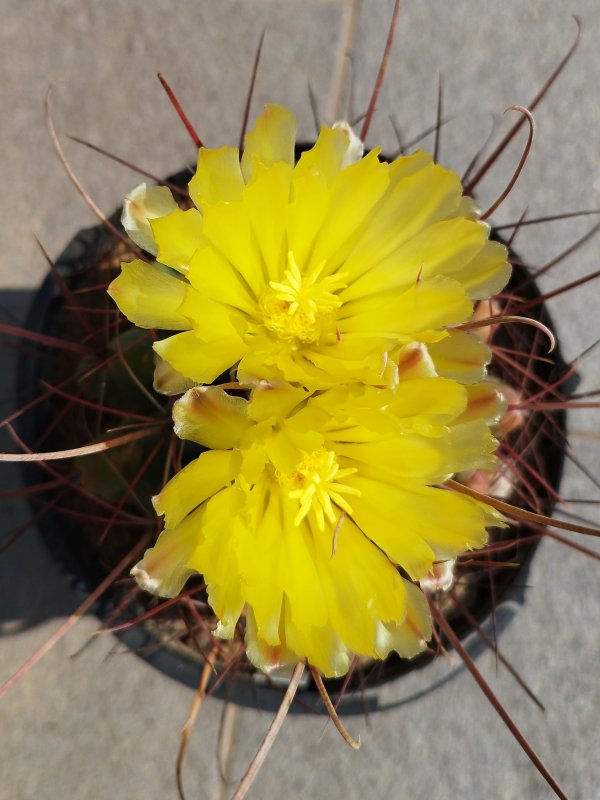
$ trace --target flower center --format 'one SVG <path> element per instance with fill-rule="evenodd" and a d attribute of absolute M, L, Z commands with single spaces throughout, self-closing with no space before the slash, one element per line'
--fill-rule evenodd
<path fill-rule="evenodd" d="M 336 296 L 335 292 L 345 287 L 344 275 L 329 276 L 318 280 L 325 265 L 325 261 L 307 275 L 302 275 L 291 250 L 288 254 L 288 269 L 284 272 L 285 280 L 281 282 L 271 281 L 261 300 L 261 308 L 265 327 L 284 340 L 297 340 L 303 343 L 311 343 L 317 341 L 325 331 L 334 334 L 335 311 L 341 306 L 341 300 Z"/>
<path fill-rule="evenodd" d="M 359 490 L 338 482 L 342 479 L 356 472 L 355 468 L 340 469 L 335 452 L 320 448 L 310 453 L 302 453 L 303 457 L 293 472 L 285 474 L 278 473 L 277 477 L 280 484 L 288 490 L 288 496 L 299 501 L 299 509 L 294 520 L 294 525 L 299 525 L 311 510 L 314 512 L 319 529 L 324 530 L 326 517 L 331 523 L 336 524 L 336 515 L 333 507 L 334 503 L 346 513 L 351 514 L 353 510 L 342 495 L 360 495 Z"/>

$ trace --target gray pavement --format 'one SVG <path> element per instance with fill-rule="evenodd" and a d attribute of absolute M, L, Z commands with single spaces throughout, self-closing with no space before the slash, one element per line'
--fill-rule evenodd
<path fill-rule="evenodd" d="M 2 0 L 0 35 L 0 231 L 0 321 L 23 320 L 30 291 L 40 283 L 46 268 L 32 238 L 34 232 L 55 257 L 79 229 L 95 222 L 61 170 L 44 126 L 43 96 L 50 79 L 64 77 L 53 93 L 57 129 L 84 137 L 163 176 L 193 160 L 193 149 L 155 78 L 158 69 L 166 75 L 207 144 L 236 143 L 250 67 L 261 30 L 268 26 L 253 113 L 267 100 L 286 103 L 301 117 L 301 136 L 313 134 L 306 82 L 313 86 L 322 116 L 347 113 L 348 91 L 338 91 L 345 67 L 339 53 L 352 51 L 353 111 L 360 113 L 369 98 L 391 11 L 390 0 L 300 2 L 267 0 L 102 0 Z M 461 172 L 486 137 L 493 119 L 512 103 L 527 104 L 573 40 L 577 13 L 584 26 L 581 48 L 536 115 L 537 139 L 525 173 L 495 220 L 511 221 L 527 207 L 532 216 L 600 206 L 600 50 L 600 8 L 596 0 L 427 0 L 404 0 L 396 44 L 370 141 L 393 149 L 392 113 L 407 140 L 434 121 L 438 74 L 444 74 L 446 111 L 454 118 L 443 131 L 441 161 Z M 193 693 L 102 636 L 74 658 L 96 627 L 96 618 L 86 615 L 4 699 L 0 706 L 1 800 L 163 800 L 176 797 L 173 763 Z M 350 716 L 346 724 L 364 742 L 360 753 L 350 751 L 330 728 L 323 737 L 320 718 L 296 715 L 289 719 L 249 797 L 348 800 L 361 798 L 541 800 L 553 796 L 454 656 L 382 689 L 372 701 L 382 708 L 368 717 Z M 543 715 L 487 653 L 477 663 L 572 800 L 598 798 L 599 607 L 596 566 L 592 560 L 556 542 L 545 541 L 531 568 L 526 602 L 501 638 L 501 648 L 548 706 Z M 32 530 L 0 558 L 0 682 L 9 676 L 61 623 L 78 603 Z M 227 785 L 220 779 L 216 756 L 222 701 L 208 700 L 192 735 L 185 775 L 189 798 L 226 799 L 244 770 L 270 720 L 270 713 L 236 707 L 227 709 Z M 566 356 L 571 359 L 600 336 L 597 286 L 592 284 L 552 303 Z M 132 173 L 67 141 L 65 147 L 72 165 L 100 207 L 110 213 L 137 179 Z M 540 267 L 592 226 L 589 218 L 527 229 L 516 242 L 522 256 Z M 573 452 L 598 476 L 600 415 L 594 411 L 571 415 Z M 549 290 L 598 268 L 600 240 L 594 240 L 546 278 Z M 520 153 L 512 148 L 481 187 L 482 206 L 497 196 Z M 567 498 L 599 497 L 598 489 L 570 464 L 562 489 Z M 23 503 L 3 503 L 1 538 L 29 517 Z M 14 350 L 2 347 L 1 411 L 8 409 Z M 581 364 L 584 390 L 598 387 L 600 371 L 597 355 Z M 17 484 L 18 472 L 2 468 L 2 489 Z"/>

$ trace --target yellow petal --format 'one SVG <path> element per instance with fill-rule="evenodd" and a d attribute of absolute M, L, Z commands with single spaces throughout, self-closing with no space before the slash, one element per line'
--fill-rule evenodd
<path fill-rule="evenodd" d="M 347 673 L 350 665 L 350 657 L 343 641 L 331 623 L 319 627 L 301 628 L 292 621 L 288 602 L 284 604 L 286 642 L 289 649 L 298 654 L 298 658 L 306 658 L 309 663 L 315 667 L 326 677 L 338 677 Z"/>
<path fill-rule="evenodd" d="M 176 209 L 177 205 L 168 187 L 150 185 L 142 183 L 126 195 L 123 206 L 121 222 L 130 238 L 140 247 L 155 256 L 158 250 L 150 224 L 149 220 L 167 215 Z"/>
<path fill-rule="evenodd" d="M 437 438 L 407 434 L 400 437 L 389 438 L 373 442 L 338 444 L 336 449 L 339 454 L 364 464 L 377 466 L 384 465 L 380 473 L 387 472 L 390 480 L 394 478 L 401 480 L 420 480 L 426 483 L 438 483 L 449 478 L 455 471 L 455 462 L 447 436 Z"/>
<path fill-rule="evenodd" d="M 154 328 L 172 330 L 188 330 L 191 326 L 189 321 L 178 310 L 185 296 L 187 284 L 161 267 L 137 259 L 123 264 L 121 274 L 109 285 L 108 292 L 124 315 L 137 326 L 144 328 Z"/>
<path fill-rule="evenodd" d="M 286 474 L 291 473 L 302 459 L 302 450 L 294 440 L 289 436 L 287 431 L 275 431 L 265 443 L 265 450 L 268 455 L 270 461 L 276 470 L 282 474 Z M 311 448 L 307 446 L 305 452 L 315 448 Z"/>
<path fill-rule="evenodd" d="M 406 158 L 402 158 L 390 165 L 390 185 L 377 207 L 370 224 L 361 237 L 344 265 L 344 269 L 354 279 L 370 270 L 414 236 L 437 222 L 445 219 L 458 210 L 462 194 L 462 188 L 458 175 L 432 163 L 427 163 L 414 172 L 407 172 Z M 415 160 L 413 167 L 419 163 Z"/>
<path fill-rule="evenodd" d="M 322 627 L 328 623 L 328 612 L 320 574 L 316 561 L 315 546 L 309 524 L 305 519 L 297 526 L 290 522 L 294 514 L 289 508 L 290 518 L 281 531 L 282 543 L 282 555 L 278 575 L 279 584 L 285 594 L 290 619 L 297 628 L 307 630 L 313 627 Z"/>
<path fill-rule="evenodd" d="M 240 589 L 231 580 L 220 584 L 207 583 L 207 593 L 210 606 L 214 609 L 219 621 L 214 631 L 214 635 L 224 639 L 233 639 L 235 628 L 242 612 L 244 603 Z"/>
<path fill-rule="evenodd" d="M 425 345 L 419 342 L 412 342 L 395 350 L 393 356 L 394 361 L 397 365 L 398 377 L 401 382 L 406 380 L 433 377 L 437 374 L 432 360 Z"/>
<path fill-rule="evenodd" d="M 165 526 L 172 529 L 179 524 L 186 515 L 233 480 L 240 460 L 230 451 L 214 450 L 203 453 L 178 472 L 152 500 L 156 513 L 165 516 Z"/>
<path fill-rule="evenodd" d="M 501 291 L 507 283 L 511 273 L 511 266 L 508 262 L 508 252 L 506 246 L 494 241 L 488 241 L 479 253 L 463 268 L 452 274 L 461 281 L 473 299 L 479 299 L 486 298 Z"/>
<path fill-rule="evenodd" d="M 467 387 L 467 406 L 464 412 L 454 422 L 461 423 L 478 419 L 483 420 L 490 425 L 495 425 L 506 411 L 507 407 L 507 399 L 503 394 L 500 385 L 490 380 L 475 384 Z"/>
<path fill-rule="evenodd" d="M 268 280 L 280 280 L 284 268 L 287 264 L 287 251 L 285 243 L 286 222 L 290 192 L 292 168 L 288 163 L 279 162 L 268 167 L 257 163 L 252 182 L 244 190 L 244 204 L 248 212 L 249 221 L 266 269 Z"/>
<path fill-rule="evenodd" d="M 179 309 L 182 314 L 192 321 L 196 335 L 201 341 L 208 342 L 228 336 L 234 336 L 244 332 L 247 327 L 244 315 L 238 309 L 232 308 L 218 300 L 213 300 L 189 285 L 187 291 Z"/>
<path fill-rule="evenodd" d="M 277 380 L 285 376 L 286 380 L 304 385 L 314 390 L 327 388 L 340 383 L 359 381 L 375 385 L 387 385 L 393 381 L 393 363 L 385 354 L 388 343 L 378 341 L 350 333 L 335 344 L 319 346 L 304 350 L 295 348 L 288 343 L 283 343 L 277 347 L 266 342 L 264 348 L 258 348 L 252 343 L 240 364 L 241 373 L 256 378 L 264 377 L 269 380 Z"/>
<path fill-rule="evenodd" d="M 385 552 L 391 561 L 403 568 L 411 578 L 418 580 L 424 577 L 430 571 L 435 558 L 434 552 L 424 539 L 413 531 L 407 531 L 404 526 L 402 516 L 402 508 L 398 506 L 398 500 L 391 487 L 382 484 L 375 495 L 362 495 L 352 498 L 353 519 L 366 536 Z M 395 505 L 386 505 L 391 502 Z"/>
<path fill-rule="evenodd" d="M 203 341 L 210 341 L 214 339 L 236 334 L 245 328 L 243 314 L 217 300 L 213 300 L 200 291 L 189 285 L 180 307 L 180 313 L 189 319 L 192 323 L 197 336 Z"/>
<path fill-rule="evenodd" d="M 390 498 L 386 507 L 386 513 L 393 513 L 398 522 L 400 536 L 420 537 L 431 547 L 437 560 L 451 558 L 467 550 L 483 546 L 487 540 L 486 526 L 500 523 L 502 518 L 488 507 L 448 490 L 408 483 L 401 486 L 385 486 L 385 496 Z M 377 498 L 383 490 L 379 480 L 352 475 L 346 482 L 362 491 L 361 497 Z"/>
<path fill-rule="evenodd" d="M 229 449 L 236 445 L 240 437 L 253 423 L 247 412 L 248 401 L 243 398 L 230 395 L 217 387 L 205 386 L 197 386 L 187 391 L 184 396 L 174 403 L 172 410 L 175 434 L 183 439 L 192 441 L 212 449 Z"/>
<path fill-rule="evenodd" d="M 406 613 L 404 585 L 396 569 L 382 552 L 365 537 L 352 520 L 346 517 L 340 528 L 337 539 L 335 553 L 332 558 L 333 529 L 331 538 L 316 537 L 318 565 L 333 627 L 348 648 L 359 654 L 370 655 L 374 653 L 376 628 L 375 619 L 402 621 Z"/>
<path fill-rule="evenodd" d="M 380 292 L 386 292 L 413 284 L 419 276 L 423 279 L 441 275 L 454 277 L 458 280 L 463 280 L 464 274 L 468 271 L 466 267 L 482 249 L 486 243 L 489 229 L 485 224 L 461 218 L 439 222 L 430 225 L 396 249 L 371 269 L 358 277 L 344 291 L 345 301 Z"/>
<path fill-rule="evenodd" d="M 379 295 L 361 300 L 356 300 L 352 305 L 352 313 L 344 307 L 343 311 L 349 315 L 339 321 L 338 326 L 343 339 L 345 333 L 359 333 L 397 339 L 402 336 L 427 340 L 431 331 L 434 341 L 442 337 L 439 329 L 449 325 L 466 321 L 471 315 L 473 306 L 462 285 L 456 280 L 442 276 L 437 276 L 433 278 L 414 282 L 410 288 L 400 291 L 389 291 L 387 297 Z"/>
<path fill-rule="evenodd" d="M 268 675 L 274 672 L 279 672 L 291 668 L 301 659 L 283 644 L 271 645 L 259 636 L 255 616 L 251 607 L 246 610 L 245 618 L 246 622 L 245 636 L 246 648 L 246 654 L 250 662 L 256 667 Z"/>
<path fill-rule="evenodd" d="M 253 234 L 249 216 L 249 209 L 240 201 L 208 207 L 206 208 L 203 230 L 204 235 L 209 241 L 231 264 L 248 286 L 254 299 L 258 299 L 264 291 L 266 284 L 260 251 Z"/>
<path fill-rule="evenodd" d="M 186 332 L 155 342 L 153 347 L 156 352 L 176 370 L 196 383 L 211 383 L 222 373 L 237 363 L 245 348 L 239 336 L 234 334 L 211 341 L 205 341 L 197 335 L 195 331 Z"/>
<path fill-rule="evenodd" d="M 482 380 L 486 372 L 486 365 L 491 359 L 491 352 L 489 348 L 468 332 L 450 330 L 446 338 L 428 345 L 428 350 L 439 375 L 464 383 L 476 383 Z"/>
<path fill-rule="evenodd" d="M 282 610 L 283 593 L 278 577 L 282 566 L 281 496 L 279 492 L 273 490 L 260 498 L 251 510 L 247 509 L 248 517 L 247 535 L 239 539 L 238 554 L 243 591 L 246 602 L 253 610 L 256 622 L 258 636 L 269 645 L 280 645 L 280 622 Z"/>
<path fill-rule="evenodd" d="M 166 216 L 157 219 L 151 220 L 150 224 L 158 248 L 157 259 L 162 263 L 180 272 L 184 273 L 188 270 L 190 261 L 196 250 L 205 243 L 202 234 L 202 216 L 198 210 L 193 208 L 186 210 L 176 209 Z"/>
<path fill-rule="evenodd" d="M 459 210 L 459 215 L 476 221 L 481 215 L 481 209 L 476 201 L 471 197 L 464 195 L 461 199 Z"/>
<path fill-rule="evenodd" d="M 395 187 L 401 181 L 428 167 L 433 163 L 433 159 L 432 155 L 422 150 L 418 150 L 408 155 L 401 156 L 394 160 L 390 165 L 390 183 L 391 187 Z"/>
<path fill-rule="evenodd" d="M 297 264 L 303 266 L 308 263 L 308 258 L 313 249 L 315 241 L 329 210 L 331 199 L 331 191 L 320 176 L 307 173 L 297 176 L 294 171 L 292 198 L 288 207 L 286 226 L 288 246 L 289 251 L 293 253 Z"/>
<path fill-rule="evenodd" d="M 465 410 L 468 396 L 466 388 L 449 379 L 440 378 L 418 378 L 411 380 L 403 380 L 394 393 L 389 408 L 392 414 L 398 418 L 408 418 L 422 416 L 426 416 L 427 420 L 436 424 L 445 423 L 455 418 Z"/>
<path fill-rule="evenodd" d="M 211 496 L 204 504 L 203 535 L 189 560 L 189 564 L 205 577 L 207 584 L 220 585 L 231 583 L 238 587 L 238 594 L 241 590 L 240 567 L 238 553 L 240 538 L 247 535 L 247 528 L 240 513 L 245 507 L 244 496 L 239 487 L 234 484 Z M 215 608 L 217 615 L 221 616 L 219 610 Z"/>
<path fill-rule="evenodd" d="M 142 559 L 130 572 L 144 590 L 162 597 L 175 597 L 181 590 L 187 579 L 195 570 L 187 565 L 187 561 L 196 546 L 201 535 L 203 509 L 199 509 L 184 520 L 175 529 L 162 531 L 155 546 L 145 551 Z"/>
<path fill-rule="evenodd" d="M 211 300 L 229 308 L 239 310 L 249 317 L 256 316 L 257 302 L 255 296 L 242 276 L 219 250 L 208 244 L 196 251 L 190 262 L 187 277 L 197 294 L 187 299 L 191 303 L 200 303 L 205 299 Z M 187 312 L 191 318 L 201 321 L 205 310 L 201 305 L 197 308 L 189 307 Z M 219 322 L 219 328 L 224 323 Z"/>
<path fill-rule="evenodd" d="M 389 186 L 389 165 L 378 160 L 378 150 L 372 150 L 367 156 L 338 173 L 332 185 L 329 212 L 318 234 L 314 249 L 307 270 L 318 267 L 323 261 L 328 261 L 323 274 L 332 274 L 344 261 L 346 254 L 342 247 L 348 248 L 360 231 L 370 223 L 369 215 Z"/>
<path fill-rule="evenodd" d="M 221 202 L 228 202 L 240 199 L 245 184 L 241 173 L 238 149 L 226 146 L 217 149 L 199 148 L 196 173 L 189 183 L 189 191 L 191 199 L 198 208 L 202 208 L 206 205 Z"/>
<path fill-rule="evenodd" d="M 263 474 L 268 458 L 263 443 L 265 438 L 269 436 L 272 428 L 271 424 L 263 422 L 256 425 L 247 432 L 245 439 L 253 441 L 245 441 L 244 446 L 241 451 L 241 457 L 242 461 L 240 469 L 240 476 L 241 480 L 246 482 L 246 485 L 251 486 L 259 482 Z"/>
<path fill-rule="evenodd" d="M 405 620 L 399 625 L 392 622 L 379 623 L 377 637 L 377 657 L 384 658 L 392 651 L 396 652 L 403 658 L 412 658 L 422 652 L 432 635 L 432 629 L 431 618 L 428 603 L 422 591 L 416 586 L 408 581 L 404 581 L 406 593 L 407 613 Z"/>
<path fill-rule="evenodd" d="M 153 380 L 153 386 L 154 390 L 162 394 L 169 396 L 183 393 L 194 386 L 195 382 L 187 378 L 176 370 L 156 353 L 154 353 L 155 365 Z"/>
<path fill-rule="evenodd" d="M 296 119 L 293 114 L 281 106 L 273 104 L 267 104 L 256 122 L 253 130 L 246 134 L 244 150 L 241 161 L 242 172 L 247 184 L 253 176 L 255 160 L 267 166 L 274 164 L 280 161 L 293 165 L 296 128 Z"/>
<path fill-rule="evenodd" d="M 463 415 L 468 421 L 458 423 L 454 422 L 448 431 L 447 438 L 449 456 L 447 464 L 451 472 L 456 472 L 466 469 L 491 469 L 495 463 L 495 453 L 498 443 L 491 433 L 485 415 L 491 408 L 487 406 L 479 410 L 481 414 L 474 412 L 469 415 Z"/>
<path fill-rule="evenodd" d="M 295 387 L 283 382 L 273 382 L 261 381 L 254 389 L 251 396 L 248 411 L 249 416 L 256 421 L 266 420 L 271 417 L 280 419 L 284 418 L 297 406 L 309 397 L 309 391 L 301 387 Z"/>
<path fill-rule="evenodd" d="M 347 130 L 341 128 L 333 129 L 326 126 L 322 126 L 315 145 L 302 153 L 294 171 L 294 179 L 307 175 L 321 177 L 327 185 L 331 185 L 341 168 L 350 143 L 350 136 Z"/>
<path fill-rule="evenodd" d="M 244 605 L 237 550 L 237 544 L 241 527 L 238 513 L 240 509 L 239 492 L 235 487 L 227 487 L 204 503 L 203 537 L 194 551 L 189 557 L 188 563 L 189 567 L 203 574 L 206 582 L 209 602 L 219 620 L 215 635 L 229 639 L 233 637 L 236 625 Z"/>

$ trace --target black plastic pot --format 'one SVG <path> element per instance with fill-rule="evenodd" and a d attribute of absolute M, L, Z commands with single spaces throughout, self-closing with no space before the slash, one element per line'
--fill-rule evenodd
<path fill-rule="evenodd" d="M 87 550 L 77 522 L 51 511 L 44 516 L 40 529 L 51 554 L 62 567 L 66 577 L 80 596 L 87 596 L 108 573 L 99 568 L 97 558 Z M 527 570 L 539 540 L 528 538 L 500 557 L 501 561 L 519 561 L 520 569 L 498 567 L 493 570 L 495 595 L 492 599 L 487 570 L 473 586 L 468 603 L 471 614 L 481 623 L 489 616 L 492 606 L 507 598 L 522 604 L 524 592 L 517 587 L 526 583 Z M 139 624 L 116 634 L 124 643 L 164 673 L 193 687 L 197 685 L 202 665 L 200 657 L 167 648 L 150 626 Z M 82 231 L 72 241 L 55 264 L 68 286 L 76 287 L 86 273 L 113 253 L 118 241 L 102 224 Z M 535 446 L 535 458 L 546 465 L 545 479 L 554 489 L 558 489 L 565 455 L 557 442 L 566 441 L 564 411 L 553 412 L 551 431 L 541 417 L 530 423 Z M 344 701 L 344 712 L 364 712 L 364 701 L 351 692 L 375 686 L 427 665 L 435 656 L 425 653 L 409 662 L 393 656 L 351 679 Z M 31 330 L 57 336 L 60 332 L 64 315 L 64 300 L 51 274 L 34 297 L 27 324 Z M 35 398 L 40 392 L 40 379 L 52 380 L 52 374 L 43 358 L 45 347 L 36 345 L 39 358 L 22 359 L 19 364 L 18 389 L 20 399 Z M 271 687 L 262 675 L 253 681 L 237 680 L 231 699 L 244 704 L 256 705 L 256 691 L 260 689 L 260 705 L 264 707 L 277 706 L 280 699 L 280 689 Z M 529 326 L 519 326 L 509 331 L 506 326 L 498 326 L 495 342 L 521 350 L 546 354 L 537 331 Z M 34 444 L 46 430 L 52 415 L 46 403 L 39 403 L 19 420 L 19 433 L 27 444 Z M 102 621 L 113 615 L 127 592 L 127 588 L 116 584 L 104 594 L 92 608 Z M 549 384 L 567 371 L 558 349 L 553 352 L 553 364 L 536 360 L 539 380 Z M 509 288 L 519 287 L 519 295 L 530 300 L 539 297 L 538 289 L 523 268 L 515 267 Z M 542 503 L 536 510 L 549 514 L 553 505 L 551 493 L 539 482 L 532 480 Z M 449 619 L 455 631 L 462 639 L 472 631 L 471 625 L 458 613 Z M 25 481 L 31 485 L 40 481 L 40 468 L 30 464 L 25 470 Z M 532 313 L 552 330 L 552 321 L 543 305 L 537 305 Z M 168 179 L 179 185 L 186 185 L 191 175 L 187 170 Z M 531 530 L 510 528 L 510 538 L 520 535 L 530 537 Z M 340 680 L 328 682 L 330 691 L 336 692 L 342 684 Z M 36 502 L 51 502 L 52 496 L 38 495 Z M 500 626 L 510 619 L 512 615 L 500 615 Z M 120 209 L 110 220 L 119 225 Z M 315 689 L 310 679 L 304 687 L 310 691 Z M 312 706 L 312 699 L 306 695 L 305 702 Z M 124 618 L 117 617 L 112 625 Z"/>

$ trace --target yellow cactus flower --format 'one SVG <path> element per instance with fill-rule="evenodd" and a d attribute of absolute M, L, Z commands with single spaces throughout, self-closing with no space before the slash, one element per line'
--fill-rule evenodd
<path fill-rule="evenodd" d="M 493 387 L 475 394 L 455 381 L 438 377 L 422 377 L 415 366 L 404 371 L 397 389 L 348 384 L 311 395 L 306 389 L 285 383 L 259 382 L 249 399 L 229 395 L 219 387 L 192 387 L 173 407 L 176 433 L 209 448 L 177 473 L 154 500 L 157 513 L 164 515 L 165 530 L 132 571 L 142 588 L 163 596 L 175 596 L 193 571 L 204 575 L 210 603 L 219 621 L 216 634 L 229 639 L 244 612 L 247 657 L 264 672 L 306 659 L 328 677 L 346 673 L 352 654 L 384 659 L 391 650 L 410 658 L 422 650 L 431 633 L 428 604 L 415 582 L 431 573 L 434 563 L 486 543 L 486 526 L 502 522 L 491 508 L 438 485 L 457 471 L 490 467 L 496 443 L 490 432 L 487 419 L 500 413 Z M 411 345 L 412 363 L 417 365 L 419 348 Z"/>
<path fill-rule="evenodd" d="M 243 154 L 230 147 L 199 150 L 197 169 L 188 187 L 194 207 L 182 211 L 162 188 L 137 187 L 127 200 L 122 221 L 133 239 L 158 260 L 126 262 L 108 290 L 126 316 L 136 325 L 180 332 L 156 342 L 155 389 L 184 396 L 172 406 L 176 434 L 208 449 L 176 475 L 153 501 L 166 529 L 132 572 L 142 587 L 161 596 L 175 596 L 192 572 L 203 574 L 221 637 L 230 638 L 243 614 L 249 660 L 265 671 L 306 659 L 328 676 L 345 674 L 352 654 L 383 659 L 392 649 L 409 658 L 422 650 L 432 630 L 428 606 L 416 582 L 432 574 L 434 565 L 486 542 L 486 527 L 503 522 L 491 508 L 440 486 L 457 472 L 490 469 L 496 443 L 488 427 L 504 410 L 496 389 L 483 381 L 490 352 L 480 339 L 454 327 L 472 317 L 475 302 L 503 288 L 509 273 L 506 248 L 489 240 L 489 227 L 479 220 L 472 200 L 463 197 L 460 180 L 421 151 L 386 164 L 375 150 L 363 156 L 362 144 L 345 123 L 323 128 L 315 145 L 295 161 L 295 118 L 285 108 L 269 105 L 246 138 Z M 231 368 L 248 391 L 241 397 L 207 385 Z"/>
<path fill-rule="evenodd" d="M 194 206 L 186 211 L 170 206 L 163 189 L 138 188 L 131 193 L 123 220 L 132 237 L 156 257 L 159 263 L 127 262 L 109 290 L 123 313 L 136 325 L 182 332 L 154 343 L 157 354 L 183 377 L 172 385 L 185 385 L 185 379 L 207 385 L 223 372 L 237 366 L 239 380 L 251 385 L 257 380 L 283 380 L 317 390 L 349 381 L 390 387 L 396 383 L 398 350 L 415 341 L 426 344 L 439 374 L 469 383 L 482 379 L 488 350 L 468 334 L 447 329 L 470 318 L 474 301 L 502 289 L 509 275 L 506 247 L 489 240 L 489 226 L 478 220 L 472 201 L 463 197 L 459 177 L 435 163 L 424 151 L 383 163 L 375 149 L 362 158 L 362 148 L 347 124 L 323 127 L 315 145 L 294 162 L 296 118 L 281 106 L 268 105 L 247 137 L 243 154 L 230 147 L 199 150 L 197 170 L 188 187 Z"/>

